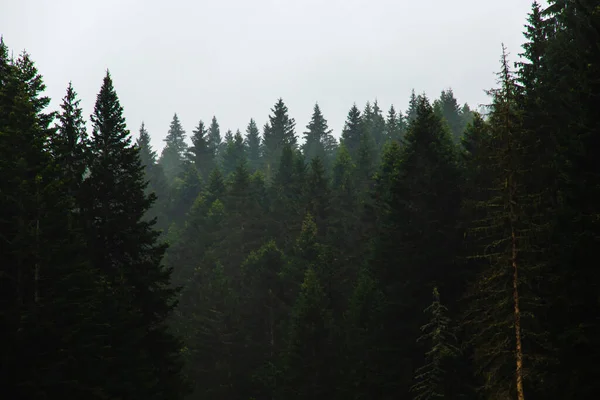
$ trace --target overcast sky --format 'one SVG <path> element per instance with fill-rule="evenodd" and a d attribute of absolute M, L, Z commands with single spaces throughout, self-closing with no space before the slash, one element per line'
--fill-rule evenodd
<path fill-rule="evenodd" d="M 376 98 L 385 110 L 392 104 L 404 111 L 412 88 L 433 98 L 443 89 L 452 87 L 459 102 L 475 106 L 488 101 L 483 89 L 493 88 L 503 41 L 514 59 L 521 50 L 523 28 L 531 4 L 526 0 L 247 0 L 0 0 L 0 34 L 15 54 L 26 48 L 44 77 L 53 108 L 57 108 L 70 80 L 81 97 L 85 116 L 90 115 L 106 69 L 110 70 L 131 131 L 136 136 L 142 120 L 146 123 L 156 149 L 161 149 L 173 114 L 177 112 L 189 135 L 200 119 L 208 122 L 216 114 L 223 135 L 227 129 L 244 129 L 252 116 L 262 128 L 276 99 L 282 96 L 296 122 L 299 137 L 309 121 L 314 103 L 318 101 L 336 137 L 340 134 L 347 112 L 355 101 L 362 110 L 365 102 Z"/>

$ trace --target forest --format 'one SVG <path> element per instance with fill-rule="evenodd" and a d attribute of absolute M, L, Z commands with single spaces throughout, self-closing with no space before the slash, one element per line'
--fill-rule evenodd
<path fill-rule="evenodd" d="M 111 74 L 107 70 L 88 122 L 75 89 L 70 83 L 58 110 L 50 110 L 42 76 L 26 50 L 14 57 L 3 38 L 0 45 L 0 387 L 14 399 L 162 400 L 371 399 L 576 400 L 596 398 L 600 392 L 600 270 L 594 255 L 600 243 L 600 1 L 551 0 L 546 8 L 534 2 L 524 28 L 525 43 L 515 57 L 500 43 L 496 87 L 488 89 L 489 104 L 477 110 L 459 102 L 450 88 L 434 98 L 412 90 L 406 110 L 382 110 L 376 100 L 350 106 L 342 133 L 336 138 L 317 102 L 308 126 L 299 128 L 282 98 L 276 99 L 264 127 L 251 119 L 242 131 L 221 129 L 216 116 L 204 116 L 189 133 L 174 113 L 160 154 L 151 147 L 151 134 L 142 123 L 136 133 L 129 131 Z"/>

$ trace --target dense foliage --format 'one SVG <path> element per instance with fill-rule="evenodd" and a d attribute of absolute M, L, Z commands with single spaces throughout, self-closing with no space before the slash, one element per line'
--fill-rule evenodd
<path fill-rule="evenodd" d="M 183 122 L 174 114 L 160 158 L 152 148 L 150 134 L 142 123 L 136 141 L 129 132 L 110 73 L 104 77 L 87 130 L 75 89 L 69 85 L 59 111 L 48 113 L 43 81 L 27 52 L 13 59 L 3 40 L 0 44 L 0 364 L 2 388 L 16 398 L 165 399 L 585 399 L 599 396 L 600 272 L 593 257 L 600 240 L 600 52 L 597 47 L 600 2 L 555 0 L 545 9 L 534 3 L 526 26 L 522 60 L 514 65 L 502 47 L 497 87 L 489 90 L 490 104 L 480 113 L 459 104 L 450 88 L 433 101 L 412 91 L 405 113 L 392 106 L 385 112 L 376 101 L 352 106 L 337 140 L 317 103 L 301 138 L 283 98 L 277 99 L 263 128 L 251 119 L 243 132 L 227 130 L 223 137 L 216 116 L 198 122 L 187 141 Z"/>

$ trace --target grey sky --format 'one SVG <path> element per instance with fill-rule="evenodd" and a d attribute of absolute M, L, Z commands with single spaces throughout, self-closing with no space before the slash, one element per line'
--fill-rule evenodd
<path fill-rule="evenodd" d="M 340 134 L 348 110 L 355 101 L 362 110 L 365 102 L 376 98 L 385 111 L 392 104 L 404 111 L 412 87 L 434 99 L 443 88 L 452 87 L 458 100 L 475 106 L 488 100 L 483 90 L 494 86 L 503 41 L 514 59 L 521 50 L 523 26 L 531 3 L 526 0 L 231 0 L 101 0 L 0 0 L 0 34 L 15 53 L 25 49 L 31 54 L 46 82 L 53 107 L 57 107 L 70 79 L 81 98 L 85 116 L 90 114 L 106 68 L 110 70 L 124 109 L 129 129 L 136 135 L 142 119 L 152 136 L 155 149 L 161 149 L 173 113 L 177 112 L 189 136 L 201 118 L 207 123 L 216 114 L 223 134 L 228 129 L 244 131 L 251 116 L 262 127 L 276 99 L 282 96 L 296 122 L 299 137 L 310 118 L 314 102 L 318 101 L 336 137 Z"/>

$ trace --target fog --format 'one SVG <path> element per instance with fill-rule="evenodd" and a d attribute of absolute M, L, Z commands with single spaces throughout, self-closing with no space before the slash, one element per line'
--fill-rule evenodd
<path fill-rule="evenodd" d="M 392 103 L 398 108 L 405 110 L 411 88 L 436 98 L 442 89 L 452 87 L 460 103 L 467 102 L 474 108 L 488 100 L 483 90 L 494 86 L 503 41 L 514 59 L 521 50 L 523 26 L 530 4 L 523 0 L 454 1 L 358 0 L 298 1 L 268 0 L 172 1 L 140 0 L 68 1 L 0 0 L 0 32 L 11 49 L 27 49 L 37 63 L 56 109 L 70 79 L 82 99 L 85 116 L 89 116 L 106 69 L 110 70 L 123 106 L 129 129 L 136 134 L 142 120 L 146 123 L 156 150 L 161 148 L 173 113 L 177 112 L 188 134 L 201 118 L 207 123 L 216 114 L 223 133 L 228 129 L 244 129 L 251 117 L 262 127 L 276 99 L 282 96 L 297 124 L 297 133 L 302 133 L 310 117 L 314 103 L 318 103 L 338 138 L 348 110 L 355 101 L 361 108 L 366 101 L 377 99 L 385 111 Z"/>

